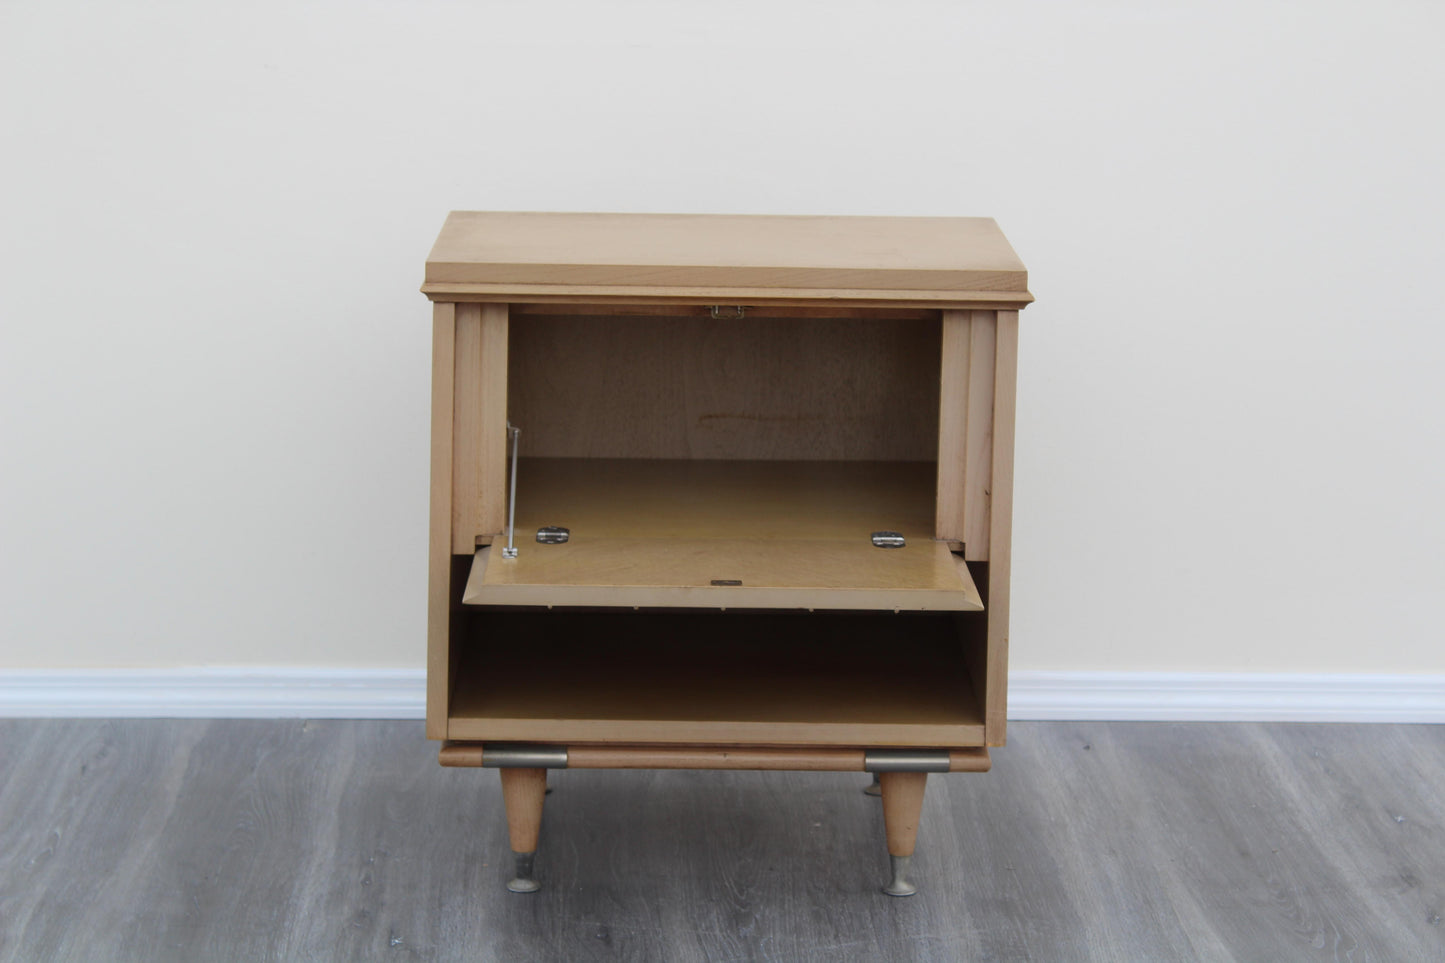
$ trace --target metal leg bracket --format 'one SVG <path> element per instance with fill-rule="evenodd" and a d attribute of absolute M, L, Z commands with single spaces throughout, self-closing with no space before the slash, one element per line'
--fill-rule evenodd
<path fill-rule="evenodd" d="M 568 767 L 568 749 L 564 746 L 549 745 L 503 744 L 488 743 L 482 747 L 481 764 L 483 768 L 509 768 L 564 769 Z"/>
<path fill-rule="evenodd" d="M 950 771 L 950 752 L 945 749 L 929 749 L 907 750 L 879 749 L 866 751 L 864 755 L 864 769 L 870 773 L 897 772 L 945 773 Z"/>

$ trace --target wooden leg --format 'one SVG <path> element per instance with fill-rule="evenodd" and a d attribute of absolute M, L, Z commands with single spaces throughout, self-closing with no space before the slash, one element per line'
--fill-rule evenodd
<path fill-rule="evenodd" d="M 535 892 L 540 886 L 532 877 L 532 866 L 538 842 L 543 807 L 546 791 L 546 768 L 503 768 L 499 770 L 508 822 L 510 842 L 515 864 L 515 876 L 507 885 L 508 890 L 519 893 Z"/>
<path fill-rule="evenodd" d="M 916 888 L 905 879 L 914 850 L 928 773 L 918 772 L 884 772 L 879 775 L 887 841 L 892 874 L 891 882 L 883 891 L 889 895 L 898 896 L 914 895 Z"/>

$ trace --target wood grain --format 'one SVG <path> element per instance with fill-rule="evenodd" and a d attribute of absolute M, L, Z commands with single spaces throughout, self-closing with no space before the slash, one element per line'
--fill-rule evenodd
<path fill-rule="evenodd" d="M 987 747 L 972 747 L 974 748 L 954 749 L 950 751 L 950 772 L 986 772 L 990 770 L 992 765 L 991 755 Z"/>
<path fill-rule="evenodd" d="M 634 286 L 538 285 L 426 283 L 420 289 L 429 299 L 460 303 L 601 304 L 613 307 L 683 305 L 804 308 L 822 304 L 847 310 L 915 310 L 924 305 L 931 309 L 984 310 L 1020 309 L 1035 300 L 1029 293 L 1004 291 L 960 293 L 923 290 L 883 291 L 828 289 L 709 288 L 669 288 L 660 293 L 656 287 Z"/>
<path fill-rule="evenodd" d="M 939 321 L 799 318 L 781 324 L 758 318 L 610 317 L 531 316 L 513 326 L 508 404 L 513 422 L 522 428 L 526 454 L 535 457 L 935 461 L 937 449 Z"/>
<path fill-rule="evenodd" d="M 987 707 L 988 703 L 988 686 L 993 684 L 988 642 L 990 611 L 986 610 L 982 613 L 959 614 L 955 619 L 955 630 L 969 667 L 970 675 L 975 687 L 974 695 L 978 705 Z M 986 599 L 989 592 L 988 574 L 989 562 L 965 562 L 975 584 Z"/>
<path fill-rule="evenodd" d="M 888 853 L 892 856 L 906 857 L 914 854 L 928 775 L 922 772 L 884 772 L 879 774 Z"/>
<path fill-rule="evenodd" d="M 510 848 L 515 853 L 533 853 L 537 849 L 547 784 L 547 770 L 543 768 L 503 768 L 499 772 L 508 824 Z"/>
<path fill-rule="evenodd" d="M 738 305 L 720 305 L 646 302 L 640 303 L 588 303 L 565 302 L 518 303 L 511 306 L 511 318 L 536 317 L 604 318 L 609 317 L 636 318 L 662 317 L 675 319 L 690 318 L 709 321 L 818 319 L 823 320 L 926 321 L 938 323 L 942 311 L 931 307 L 890 308 L 837 306 L 831 300 L 825 305 L 743 305 L 743 318 L 735 317 Z M 714 317 L 715 310 L 721 317 Z"/>
<path fill-rule="evenodd" d="M 894 550 L 882 550 L 863 540 L 853 543 L 834 539 L 718 538 L 592 538 L 581 536 L 561 546 L 529 546 L 515 559 L 492 559 L 491 564 L 477 563 L 465 589 L 464 601 L 470 605 L 665 607 L 720 609 L 751 608 L 922 611 L 980 611 L 983 607 L 979 592 L 943 543 L 929 541 Z"/>
<path fill-rule="evenodd" d="M 463 554 L 475 548 L 475 536 L 480 531 L 481 483 L 484 421 L 486 417 L 482 409 L 482 383 L 481 326 L 482 304 L 461 304 L 456 306 L 455 369 L 453 379 L 453 455 L 452 504 L 453 554 Z"/>
<path fill-rule="evenodd" d="M 992 483 L 993 431 L 995 412 L 995 371 L 997 347 L 997 311 L 971 311 L 970 337 L 964 484 L 964 527 L 965 559 L 983 561 L 989 560 L 992 529 L 990 499 Z"/>
<path fill-rule="evenodd" d="M 983 608 L 967 569 L 958 565 L 944 543 L 930 540 L 928 466 L 863 463 L 525 459 L 519 470 L 518 528 L 525 542 L 516 558 L 474 566 L 463 600 L 474 605 L 558 605 L 889 609 L 969 611 Z M 562 525 L 572 532 L 566 545 L 539 545 L 526 536 L 544 525 Z M 881 549 L 871 544 L 872 531 L 897 530 L 911 541 L 901 549 Z"/>
<path fill-rule="evenodd" d="M 938 422 L 936 512 L 935 532 L 937 539 L 963 541 L 965 533 L 966 474 L 968 433 L 971 311 L 943 311 L 941 321 L 940 400 Z"/>
<path fill-rule="evenodd" d="M 647 960 L 790 959 L 1039 960 L 1437 960 L 1444 957 L 1445 726 L 1016 723 L 991 775 L 930 777 L 912 875 L 920 893 L 901 904 L 876 892 L 887 879 L 881 806 L 861 792 L 866 775 L 828 772 L 553 771 L 536 866 L 543 891 L 523 900 L 503 890 L 512 868 L 501 791 L 491 773 L 441 768 L 416 722 L 348 720 L 0 720 L 0 962 L 282 960 Z"/>
<path fill-rule="evenodd" d="M 932 463 L 603 459 L 562 459 L 523 457 L 520 462 L 517 525 L 532 556 L 563 546 L 538 546 L 533 540 L 538 526 L 568 526 L 574 538 L 753 538 L 783 540 L 812 539 L 870 543 L 871 532 L 892 529 L 915 541 L 932 544 L 934 471 Z"/>
<path fill-rule="evenodd" d="M 990 555 L 988 580 L 988 671 L 986 713 L 989 745 L 1003 745 L 1006 737 L 1008 636 L 1011 568 L 1014 448 L 1018 351 L 1018 312 L 997 312 L 992 463 L 990 507 Z"/>
<path fill-rule="evenodd" d="M 478 536 L 493 536 L 504 530 L 506 509 L 508 315 L 506 305 L 461 304 L 457 306 L 454 389 L 453 528 L 453 553 L 469 554 L 475 549 Z"/>
<path fill-rule="evenodd" d="M 568 769 L 680 769 L 822 771 L 863 771 L 865 750 L 861 748 L 792 748 L 744 746 L 659 746 L 653 745 L 584 744 L 568 746 Z M 482 768 L 484 743 L 446 741 L 439 751 L 439 762 L 443 767 Z M 991 757 L 985 746 L 949 750 L 950 772 L 987 772 L 991 766 Z"/>
<path fill-rule="evenodd" d="M 482 379 L 480 405 L 482 416 L 478 426 L 480 457 L 476 536 L 494 536 L 505 530 L 509 492 L 507 480 L 508 431 L 509 308 L 505 305 L 481 304 L 480 370 Z"/>
<path fill-rule="evenodd" d="M 865 290 L 869 291 L 928 290 L 950 293 L 988 291 L 1027 293 L 1027 272 L 991 218 L 841 217 L 453 212 L 447 219 L 426 263 L 426 284 L 555 285 L 640 288 L 657 293 L 688 288 Z"/>
<path fill-rule="evenodd" d="M 988 561 L 991 526 L 989 495 L 992 478 L 992 464 L 996 339 L 996 315 L 993 311 L 944 311 L 943 322 L 938 457 L 937 514 L 936 537 L 963 543 L 966 560 Z"/>
<path fill-rule="evenodd" d="M 455 305 L 439 302 L 433 306 L 433 339 L 428 593 L 427 642 L 427 738 L 439 739 L 445 736 L 449 689 L 451 556 L 453 544 L 451 492 L 453 477 L 452 459 L 455 320 Z"/>

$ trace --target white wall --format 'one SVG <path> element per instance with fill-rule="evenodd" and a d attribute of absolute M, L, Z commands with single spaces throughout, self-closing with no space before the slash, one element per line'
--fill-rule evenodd
<path fill-rule="evenodd" d="M 1029 266 L 1038 303 L 1023 314 L 1016 501 L 1014 666 L 1027 669 L 1445 672 L 1440 614 L 1445 593 L 1445 317 L 1445 127 L 1445 8 L 1436 3 L 751 3 L 439 3 L 116 4 L 6 0 L 0 21 L 0 666 L 421 665 L 424 628 L 429 306 L 416 290 L 433 233 L 449 208 L 996 216 Z"/>

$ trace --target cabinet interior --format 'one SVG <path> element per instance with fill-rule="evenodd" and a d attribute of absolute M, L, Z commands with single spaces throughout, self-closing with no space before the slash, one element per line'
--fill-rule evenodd
<path fill-rule="evenodd" d="M 453 628 L 462 647 L 451 705 L 449 737 L 470 740 L 656 743 L 821 744 L 927 746 L 983 745 L 983 722 L 973 675 L 980 638 L 972 626 L 983 614 L 704 612 L 506 608 L 469 610 Z"/>
<path fill-rule="evenodd" d="M 509 327 L 507 417 L 523 430 L 525 457 L 558 458 L 932 462 L 937 460 L 941 327 L 936 311 L 894 317 L 882 311 L 870 317 L 698 317 L 696 313 L 642 316 L 518 315 Z"/>
<path fill-rule="evenodd" d="M 850 317 L 785 316 L 713 317 L 682 308 L 673 315 L 520 314 L 510 324 L 507 364 L 507 419 L 521 429 L 516 525 L 521 555 L 504 560 L 484 547 L 478 554 L 465 601 L 472 604 L 501 604 L 977 610 L 982 605 L 961 561 L 935 540 L 941 327 L 937 312 L 856 312 Z M 568 544 L 539 546 L 532 541 L 540 527 L 568 528 Z M 877 548 L 874 532 L 898 532 L 908 544 L 900 551 Z"/>
<path fill-rule="evenodd" d="M 513 305 L 506 338 L 506 420 L 521 428 L 515 523 L 518 557 L 503 560 L 496 536 L 454 571 L 448 737 L 461 740 L 535 741 L 595 739 L 602 742 L 982 746 L 986 646 L 982 597 L 973 579 L 987 574 L 936 539 L 942 323 L 938 311 L 856 311 L 834 318 L 812 311 L 713 318 L 705 309 L 600 314 Z M 556 526 L 570 530 L 566 544 L 539 545 L 536 530 Z M 903 534 L 903 549 L 877 548 L 870 537 L 881 530 Z"/>

